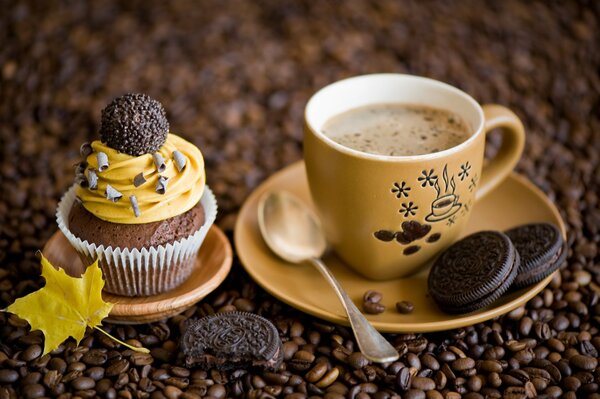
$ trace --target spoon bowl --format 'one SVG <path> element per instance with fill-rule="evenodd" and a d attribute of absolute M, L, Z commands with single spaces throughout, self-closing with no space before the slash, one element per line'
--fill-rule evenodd
<path fill-rule="evenodd" d="M 273 252 L 286 261 L 293 263 L 299 263 L 309 259 L 321 257 L 327 248 L 327 243 L 322 231 L 320 223 L 316 215 L 297 198 L 284 191 L 266 193 L 258 205 L 258 222 L 261 233 L 266 243 Z"/>

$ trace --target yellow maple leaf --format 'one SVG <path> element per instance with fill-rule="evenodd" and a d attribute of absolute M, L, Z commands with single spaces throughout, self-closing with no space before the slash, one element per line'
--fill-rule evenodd
<path fill-rule="evenodd" d="M 99 327 L 102 320 L 108 316 L 113 304 L 104 301 L 101 294 L 104 286 L 104 282 L 101 270 L 98 266 L 98 260 L 88 267 L 81 278 L 70 277 L 62 268 L 56 270 L 42 254 L 41 260 L 42 268 L 42 276 L 46 281 L 46 285 L 40 289 L 22 298 L 17 299 L 7 310 L 28 321 L 32 330 L 42 330 L 45 340 L 43 356 L 55 349 L 65 340 L 69 337 L 73 337 L 78 344 L 84 336 L 87 327 L 94 328 L 102 332 L 118 342 L 136 351 L 149 352 L 143 348 L 135 348 L 113 337 Z"/>

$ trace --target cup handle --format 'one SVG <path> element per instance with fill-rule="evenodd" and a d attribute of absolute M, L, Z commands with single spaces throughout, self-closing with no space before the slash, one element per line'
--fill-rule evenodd
<path fill-rule="evenodd" d="M 481 199 L 502 182 L 514 168 L 519 160 L 523 151 L 525 139 L 525 134 L 523 125 L 519 118 L 510 110 L 503 106 L 494 104 L 482 105 L 485 119 L 484 125 L 485 135 L 495 128 L 502 128 L 503 136 L 502 144 L 496 156 L 485 164 L 483 168 L 480 183 L 476 193 L 476 201 Z"/>

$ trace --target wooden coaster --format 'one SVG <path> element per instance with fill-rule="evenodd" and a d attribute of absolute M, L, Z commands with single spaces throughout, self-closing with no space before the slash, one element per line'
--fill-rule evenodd
<path fill-rule="evenodd" d="M 120 296 L 104 292 L 103 299 L 115 305 L 106 321 L 118 324 L 138 324 L 154 322 L 181 313 L 216 289 L 229 273 L 232 262 L 232 250 L 229 241 L 225 235 L 217 226 L 213 226 L 209 231 L 198 254 L 195 267 L 190 277 L 180 286 L 175 289 L 159 295 L 146 297 L 130 297 Z M 84 272 L 84 267 L 77 253 L 62 233 L 58 230 L 48 241 L 43 249 L 43 254 L 56 267 L 62 267 L 70 275 L 79 277 Z"/>

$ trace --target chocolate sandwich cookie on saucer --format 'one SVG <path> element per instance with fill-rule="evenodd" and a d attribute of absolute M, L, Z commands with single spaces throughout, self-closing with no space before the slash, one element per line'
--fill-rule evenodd
<path fill-rule="evenodd" d="M 438 306 L 445 312 L 458 314 L 471 312 L 489 305 L 507 291 L 513 282 L 517 274 L 519 265 L 519 256 L 511 241 L 505 234 L 495 231 L 482 231 L 468 236 L 455 243 L 445 250 L 435 261 L 430 272 L 428 280 L 429 293 Z"/>
<path fill-rule="evenodd" d="M 510 238 L 519 254 L 521 263 L 518 274 L 513 283 L 513 288 L 519 289 L 538 282 L 548 276 L 559 268 L 565 261 L 567 254 L 567 248 L 560 231 L 558 227 L 552 224 L 546 223 L 539 223 L 522 225 L 506 231 L 506 235 Z"/>

